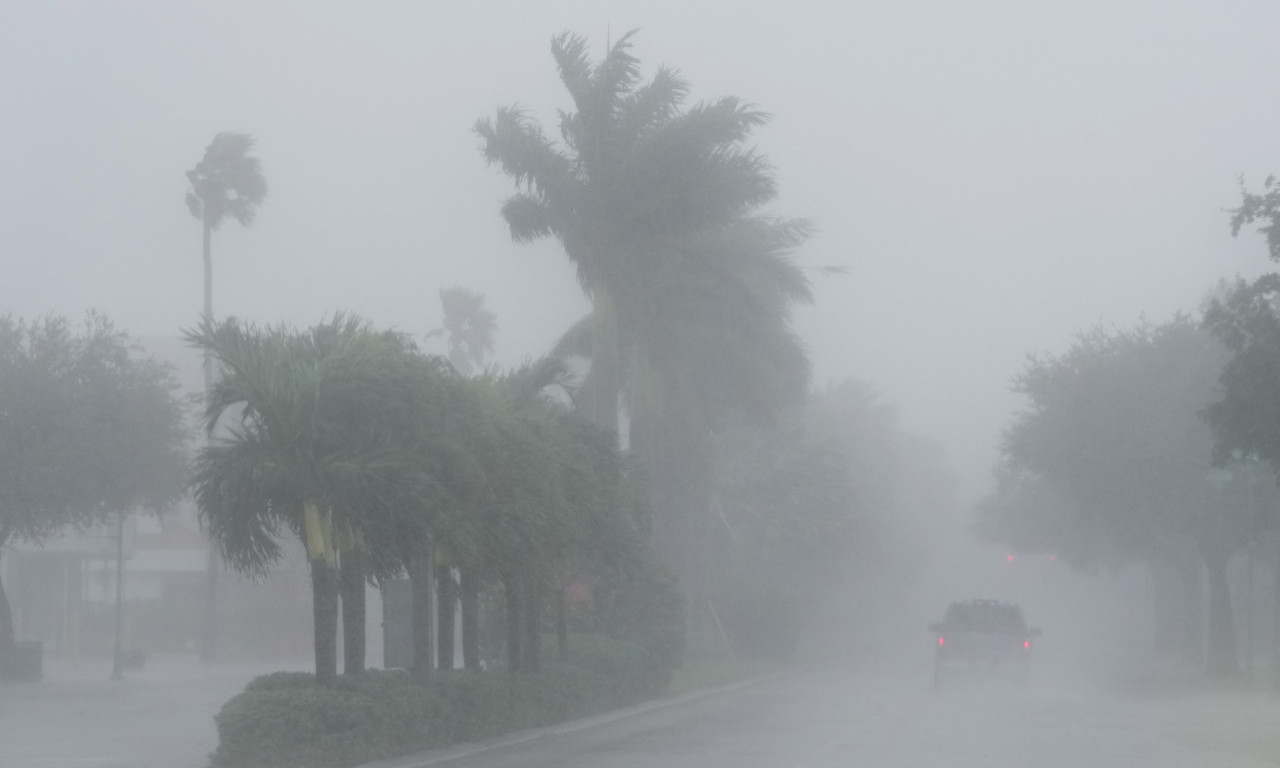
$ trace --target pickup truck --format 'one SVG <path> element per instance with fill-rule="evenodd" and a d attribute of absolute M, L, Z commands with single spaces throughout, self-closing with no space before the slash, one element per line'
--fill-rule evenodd
<path fill-rule="evenodd" d="M 943 620 L 929 625 L 929 629 L 934 637 L 934 687 L 939 686 L 944 667 L 960 664 L 992 670 L 1002 667 L 1013 668 L 1019 677 L 1026 676 L 1036 639 L 1041 635 L 1040 629 L 1027 626 L 1020 608 L 1015 604 L 980 599 L 950 604 Z"/>

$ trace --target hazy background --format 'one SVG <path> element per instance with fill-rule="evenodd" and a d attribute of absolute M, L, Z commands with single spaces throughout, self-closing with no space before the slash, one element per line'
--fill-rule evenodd
<path fill-rule="evenodd" d="M 513 246 L 497 211 L 510 183 L 495 169 L 486 169 L 469 127 L 503 103 L 523 102 L 554 132 L 554 108 L 568 106 L 548 52 L 551 35 L 567 28 L 590 36 L 596 54 L 626 29 L 641 28 L 635 48 L 649 74 L 658 62 L 678 66 L 692 82 L 695 99 L 740 94 L 776 115 L 758 142 L 778 168 L 781 214 L 813 218 L 819 233 L 800 256 L 807 265 L 846 265 L 847 276 L 817 279 L 819 300 L 797 320 L 813 351 L 818 384 L 854 376 L 871 381 L 900 406 L 904 425 L 945 445 L 966 502 L 982 494 L 1001 425 L 1016 402 L 1006 386 L 1028 351 L 1062 351 L 1074 334 L 1093 324 L 1124 326 L 1195 306 L 1214 279 L 1269 268 L 1258 239 L 1231 240 L 1224 209 L 1237 203 L 1239 173 L 1256 189 L 1267 172 L 1280 171 L 1280 85 L 1275 44 L 1280 8 L 1275 2 L 1097 2 L 691 3 L 646 2 L 219 3 L 6 3 L 0 6 L 0 309 L 21 316 L 99 308 L 136 336 L 171 336 L 196 321 L 201 294 L 200 225 L 184 209 L 185 176 L 218 130 L 253 133 L 271 190 L 252 230 L 226 225 L 214 240 L 216 314 L 306 325 L 339 308 L 418 334 L 439 324 L 438 288 L 459 283 L 484 292 L 499 318 L 498 359 L 506 364 L 539 354 L 587 308 L 564 255 L 553 245 Z"/>

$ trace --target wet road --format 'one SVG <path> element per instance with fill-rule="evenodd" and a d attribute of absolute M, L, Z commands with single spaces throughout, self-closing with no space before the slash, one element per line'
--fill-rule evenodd
<path fill-rule="evenodd" d="M 1262 694 L 1238 691 L 1207 692 L 1195 686 L 1173 686 L 1160 692 L 1121 692 L 1065 674 L 1055 676 L 1038 671 L 1024 687 L 1006 679 L 954 678 L 937 691 L 930 690 L 926 664 L 915 662 L 869 664 L 861 670 L 808 670 L 673 705 L 667 702 L 626 713 L 524 734 L 520 743 L 476 752 L 473 746 L 380 764 L 400 768 L 430 764 L 458 768 L 763 768 L 1016 766 L 1020 768 L 1141 766 L 1253 768 L 1280 764 L 1280 703 Z M 41 684 L 0 686 L 0 765 L 4 768 L 202 768 L 215 739 L 212 717 L 222 702 L 264 669 L 230 666 L 207 668 L 191 662 L 152 665 L 117 684 L 105 680 L 107 668 L 57 669 Z"/>
<path fill-rule="evenodd" d="M 1273 726 L 1280 721 L 1280 704 L 1256 693 L 1171 692 L 1159 696 L 1109 692 L 1068 679 L 1034 678 L 1025 685 L 982 677 L 954 680 L 935 693 L 916 671 L 897 675 L 891 666 L 860 672 L 811 671 L 571 733 L 551 732 L 518 745 L 495 749 L 459 759 L 434 754 L 431 760 L 386 762 L 398 768 L 420 765 L 499 768 L 718 768 L 825 768 L 831 766 L 887 766 L 956 768 L 964 766 L 1042 768 L 1061 766 L 1097 768 L 1128 766 L 1253 768 L 1280 764 L 1280 739 Z"/>
<path fill-rule="evenodd" d="M 126 671 L 125 680 L 109 681 L 110 662 L 94 659 L 76 664 L 45 660 L 45 680 L 37 683 L 0 684 L 0 768 L 203 768 L 217 741 L 213 717 L 224 701 L 239 691 L 252 678 L 279 666 L 223 664 L 205 667 L 194 659 L 152 659 L 143 669 Z"/>

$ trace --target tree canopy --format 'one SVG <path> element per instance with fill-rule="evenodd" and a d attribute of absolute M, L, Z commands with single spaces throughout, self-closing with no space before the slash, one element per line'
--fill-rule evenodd
<path fill-rule="evenodd" d="M 182 405 L 175 393 L 178 387 L 172 369 L 142 354 L 132 341 L 100 314 L 90 313 L 79 330 L 62 318 L 52 316 L 30 321 L 0 316 L 0 547 L 16 539 L 37 542 L 67 527 L 82 527 L 141 506 L 161 511 L 180 496 L 184 484 L 186 432 Z M 7 598 L 0 584 L 0 667 L 4 666 L 15 641 Z"/>
<path fill-rule="evenodd" d="M 1227 675 L 1237 668 L 1225 574 L 1227 560 L 1256 534 L 1258 516 L 1247 466 L 1214 469 L 1213 437 L 1202 413 L 1211 401 L 1228 352 L 1190 316 L 1180 316 L 1167 323 L 1113 332 L 1096 329 L 1081 335 L 1066 353 L 1056 356 L 1032 357 L 1013 386 L 1028 399 L 1028 406 L 1014 417 L 1001 446 L 1004 461 L 995 495 L 980 508 L 987 518 L 980 525 L 990 535 L 1008 544 L 1062 551 L 1077 565 L 1122 563 L 1193 553 L 1204 561 L 1210 579 L 1210 670 Z"/>

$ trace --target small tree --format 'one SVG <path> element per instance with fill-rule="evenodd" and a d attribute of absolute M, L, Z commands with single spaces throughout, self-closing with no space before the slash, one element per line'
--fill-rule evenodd
<path fill-rule="evenodd" d="M 140 354 L 129 338 L 102 316 L 90 313 L 81 331 L 75 333 L 64 319 L 53 317 L 28 322 L 0 316 L 0 547 L 13 540 L 39 541 L 68 526 L 84 526 L 142 506 L 160 510 L 178 498 L 183 486 L 185 429 L 176 380 L 170 368 Z M 16 641 L 7 596 L 0 584 L 0 670 L 5 666 Z"/>

